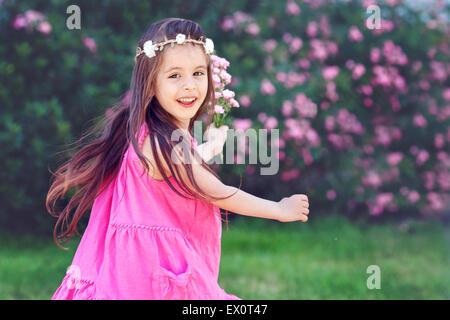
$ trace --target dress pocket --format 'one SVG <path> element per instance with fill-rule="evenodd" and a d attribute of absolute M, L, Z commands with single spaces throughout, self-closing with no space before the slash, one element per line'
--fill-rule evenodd
<path fill-rule="evenodd" d="M 177 274 L 159 265 L 153 276 L 153 288 L 155 295 L 156 299 L 161 300 L 183 300 L 188 299 L 188 289 L 190 281 L 192 276 L 191 268 L 188 263 L 186 269 L 184 272 Z"/>

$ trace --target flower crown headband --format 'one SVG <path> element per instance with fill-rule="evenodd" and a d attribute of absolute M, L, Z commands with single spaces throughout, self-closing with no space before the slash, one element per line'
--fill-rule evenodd
<path fill-rule="evenodd" d="M 135 62 L 137 62 L 137 58 L 142 54 L 145 53 L 146 56 L 150 58 L 156 56 L 156 51 L 162 51 L 165 45 L 170 43 L 173 48 L 175 43 L 183 45 L 188 42 L 194 43 L 196 44 L 200 44 L 204 47 L 206 54 L 210 55 L 214 53 L 214 44 L 212 40 L 207 37 L 204 42 L 202 40 L 203 36 L 200 37 L 200 40 L 195 40 L 190 38 L 190 33 L 187 39 L 185 34 L 178 33 L 175 39 L 168 40 L 166 36 L 164 36 L 165 41 L 159 43 L 153 44 L 151 40 L 146 41 L 143 46 L 143 49 L 137 47 L 135 59 Z"/>

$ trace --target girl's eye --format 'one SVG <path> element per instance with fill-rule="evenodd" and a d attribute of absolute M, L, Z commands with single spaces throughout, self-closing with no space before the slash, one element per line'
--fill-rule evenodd
<path fill-rule="evenodd" d="M 174 74 L 169 77 L 170 78 L 174 78 L 175 75 L 179 75 L 178 74 Z M 198 71 L 193 74 L 197 73 L 201 73 L 203 76 L 203 72 Z"/>

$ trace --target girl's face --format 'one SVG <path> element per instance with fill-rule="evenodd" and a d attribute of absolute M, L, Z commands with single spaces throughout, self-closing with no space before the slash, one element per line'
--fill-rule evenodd
<path fill-rule="evenodd" d="M 167 44 L 162 51 L 164 54 L 161 68 L 157 76 L 155 95 L 161 106 L 176 119 L 180 128 L 188 130 L 190 119 L 194 117 L 205 98 L 208 88 L 208 82 L 206 56 L 203 48 L 198 45 L 187 43 L 183 45 L 176 44 L 172 47 Z M 194 97 L 196 98 L 193 104 L 186 106 L 177 101 L 180 99 Z"/>

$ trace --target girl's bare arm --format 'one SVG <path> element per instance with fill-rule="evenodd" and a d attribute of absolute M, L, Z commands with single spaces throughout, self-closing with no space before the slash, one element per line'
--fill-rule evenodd
<path fill-rule="evenodd" d="M 234 193 L 231 197 L 221 200 L 215 200 L 211 202 L 221 208 L 228 211 L 243 215 L 276 220 L 283 222 L 296 221 L 300 220 L 306 222 L 309 211 L 309 205 L 307 196 L 297 194 L 287 198 L 284 198 L 278 202 L 272 201 L 257 197 L 235 187 L 224 184 L 212 174 L 197 162 L 193 160 L 192 165 L 194 178 L 199 186 L 210 195 L 218 197 L 228 196 Z M 183 180 L 188 181 L 187 176 L 183 168 L 181 168 L 182 175 L 184 175 Z"/>
<path fill-rule="evenodd" d="M 233 212 L 238 214 L 255 217 L 278 220 L 280 215 L 278 202 L 276 202 L 257 197 L 242 190 L 235 187 L 222 184 L 223 185 L 219 187 L 220 195 L 230 195 L 236 193 L 228 199 L 212 201 L 212 203 L 225 210 Z M 216 194 L 212 193 L 217 196 L 219 192 Z"/>

